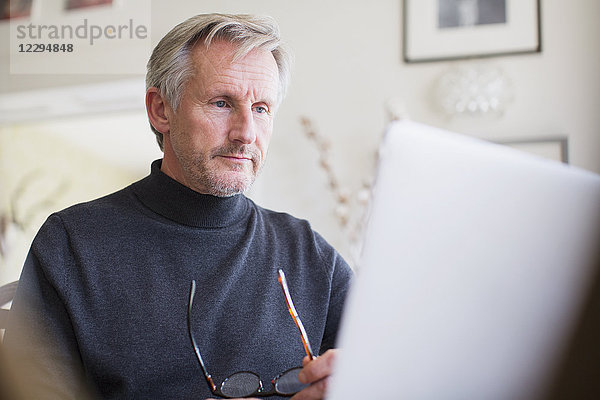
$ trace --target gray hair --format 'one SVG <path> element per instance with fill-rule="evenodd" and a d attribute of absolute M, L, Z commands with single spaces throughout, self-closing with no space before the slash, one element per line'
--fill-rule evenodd
<path fill-rule="evenodd" d="M 188 19 L 175 27 L 163 37 L 154 49 L 147 65 L 146 88 L 155 87 L 174 111 L 180 104 L 186 83 L 193 73 L 191 54 L 193 47 L 199 40 L 203 40 L 206 47 L 210 46 L 211 42 L 216 39 L 227 40 L 239 46 L 233 60 L 240 59 L 256 48 L 266 49 L 271 52 L 277 64 L 279 73 L 279 90 L 278 103 L 282 100 L 285 95 L 289 81 L 292 58 L 285 46 L 281 41 L 278 25 L 273 18 L 265 16 L 214 14 L 201 14 Z M 150 124 L 152 130 L 155 134 L 159 146 L 163 151 L 163 135 Z"/>

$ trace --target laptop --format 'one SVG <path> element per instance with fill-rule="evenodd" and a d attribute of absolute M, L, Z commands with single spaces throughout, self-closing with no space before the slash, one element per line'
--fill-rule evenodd
<path fill-rule="evenodd" d="M 329 400 L 373 399 L 476 399 L 497 400 L 517 399 L 600 398 L 599 268 L 600 254 L 600 175 L 538 157 L 510 148 L 409 121 L 392 122 L 384 139 L 361 262 L 347 303 L 338 344 L 341 350 L 330 385 Z"/>

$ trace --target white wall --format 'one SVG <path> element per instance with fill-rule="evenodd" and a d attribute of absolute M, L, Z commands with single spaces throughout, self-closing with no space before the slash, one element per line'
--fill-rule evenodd
<path fill-rule="evenodd" d="M 403 101 L 411 119 L 485 138 L 502 139 L 530 138 L 560 135 L 569 137 L 571 164 L 600 173 L 600 47 L 598 43 L 600 36 L 600 3 L 596 0 L 542 0 L 543 53 L 478 60 L 411 64 L 402 62 L 402 0 L 346 1 L 308 0 L 300 1 L 258 0 L 251 2 L 243 0 L 215 1 L 153 0 L 151 29 L 153 45 L 175 24 L 194 14 L 213 11 L 270 14 L 279 21 L 283 35 L 294 50 L 296 61 L 289 94 L 279 113 L 267 165 L 253 192 L 258 202 L 266 207 L 287 211 L 311 221 L 316 228 L 348 257 L 347 237 L 338 225 L 332 211 L 335 205 L 328 191 L 325 177 L 319 168 L 317 150 L 305 137 L 299 120 L 301 116 L 309 117 L 320 134 L 330 139 L 333 167 L 342 185 L 352 192 L 357 191 L 363 181 L 371 176 L 375 151 L 386 124 L 386 101 L 393 99 Z M 448 118 L 438 111 L 432 99 L 432 86 L 439 77 L 454 66 L 482 65 L 491 68 L 501 68 L 513 83 L 514 100 L 500 118 L 465 117 Z M 126 78 L 118 75 L 40 76 L 8 76 L 6 41 L 1 53 L 0 73 L 1 91 L 5 95 L 25 90 L 105 81 Z M 133 131 L 146 133 L 147 141 L 153 141 L 143 117 L 143 110 L 131 111 L 132 117 L 122 119 L 124 126 L 113 126 L 113 134 L 108 137 L 91 123 L 89 128 L 107 147 L 118 146 L 118 135 Z M 143 152 L 138 156 L 143 172 L 154 155 Z M 0 25 L 0 37 L 5 37 L 6 27 Z"/>

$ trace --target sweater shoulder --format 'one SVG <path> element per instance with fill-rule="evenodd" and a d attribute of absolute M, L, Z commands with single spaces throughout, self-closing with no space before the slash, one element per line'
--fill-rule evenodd
<path fill-rule="evenodd" d="M 136 196 L 132 190 L 133 184 L 117 191 L 92 200 L 81 202 L 70 206 L 53 214 L 63 220 L 70 220 L 84 218 L 88 219 L 96 215 L 101 216 L 108 214 L 114 214 L 116 210 L 130 208 Z"/>
<path fill-rule="evenodd" d="M 309 246 L 318 253 L 325 266 L 326 264 L 328 270 L 338 262 L 346 263 L 337 251 L 320 233 L 313 229 L 312 225 L 308 220 L 296 217 L 286 212 L 275 211 L 261 207 L 252 202 L 252 205 L 263 220 L 265 225 L 277 233 L 277 235 L 284 235 L 287 241 L 293 241 L 297 243 L 304 243 L 305 246 Z"/>
<path fill-rule="evenodd" d="M 296 217 L 286 212 L 271 210 L 258 205 L 249 199 L 250 205 L 263 220 L 268 224 L 275 225 L 282 228 L 290 228 L 294 231 L 314 234 L 315 232 L 308 220 Z"/>

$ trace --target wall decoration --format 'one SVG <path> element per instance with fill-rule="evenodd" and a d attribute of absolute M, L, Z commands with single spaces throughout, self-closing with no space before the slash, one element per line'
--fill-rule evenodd
<path fill-rule="evenodd" d="M 16 18 L 29 17 L 31 14 L 32 0 L 0 0 L 0 20 L 6 20 Z"/>
<path fill-rule="evenodd" d="M 91 7 L 101 5 L 111 5 L 113 2 L 113 0 L 66 0 L 66 7 L 64 7 L 68 10 L 74 9 Z"/>
<path fill-rule="evenodd" d="M 504 141 L 495 141 L 495 143 L 502 144 L 531 154 L 567 164 L 569 163 L 569 156 L 568 137 L 544 137 L 540 138 L 520 139 Z"/>
<path fill-rule="evenodd" d="M 409 63 L 447 60 L 455 59 L 541 52 L 540 0 L 404 0 L 404 60 Z"/>
<path fill-rule="evenodd" d="M 436 81 L 433 92 L 435 102 L 440 110 L 450 117 L 466 115 L 473 116 L 493 115 L 497 117 L 501 117 L 514 99 L 514 87 L 511 80 L 502 68 L 486 63 L 484 64 L 472 64 L 455 66 L 444 72 Z"/>

